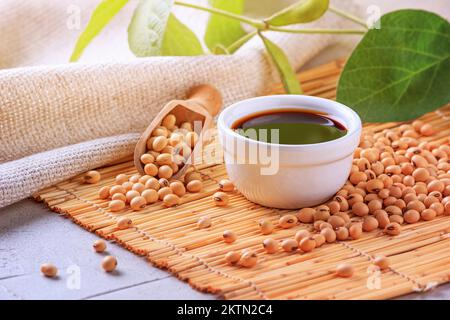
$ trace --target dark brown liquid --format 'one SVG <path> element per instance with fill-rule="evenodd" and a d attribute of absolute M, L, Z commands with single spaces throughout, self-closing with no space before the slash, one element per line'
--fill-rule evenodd
<path fill-rule="evenodd" d="M 343 136 L 347 133 L 347 129 L 340 123 L 324 114 L 313 112 L 309 110 L 293 109 L 278 109 L 276 110 L 269 110 L 252 114 L 236 121 L 231 128 L 241 135 L 255 140 L 272 143 L 295 145 L 296 144 L 311 144 L 324 142 L 334 140 Z"/>

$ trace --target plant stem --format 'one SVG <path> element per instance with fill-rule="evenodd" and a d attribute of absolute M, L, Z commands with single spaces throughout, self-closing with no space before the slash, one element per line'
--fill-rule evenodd
<path fill-rule="evenodd" d="M 245 43 L 257 34 L 257 31 L 255 30 L 245 35 L 237 40 L 229 46 L 226 48 L 229 53 L 232 53 L 239 48 Z"/>
<path fill-rule="evenodd" d="M 310 34 L 365 34 L 367 30 L 347 29 L 290 29 L 288 28 L 271 26 L 269 25 L 266 30 L 289 33 Z"/>
<path fill-rule="evenodd" d="M 288 28 L 271 26 L 261 21 L 226 11 L 210 7 L 206 7 L 182 1 L 174 1 L 174 4 L 204 11 L 219 15 L 243 22 L 254 27 L 258 30 L 267 30 L 290 33 L 313 34 L 364 34 L 366 30 L 338 29 L 290 29 Z M 330 6 L 329 9 L 337 14 L 347 18 L 366 27 L 367 29 L 365 22 L 356 17 Z M 257 31 L 254 31 L 239 39 L 229 47 L 235 50 L 246 41 L 255 35 Z"/>
<path fill-rule="evenodd" d="M 258 29 L 264 29 L 265 24 L 261 21 L 236 14 L 226 11 L 210 7 L 206 7 L 181 1 L 174 1 L 174 4 L 177 5 L 188 7 L 200 10 L 209 12 L 215 14 L 222 15 L 222 16 L 237 20 L 252 26 Z"/>
<path fill-rule="evenodd" d="M 367 29 L 368 29 L 366 22 L 359 18 L 341 10 L 336 8 L 332 6 L 329 6 L 329 10 L 334 13 L 341 16 L 346 18 L 354 22 L 363 26 Z"/>

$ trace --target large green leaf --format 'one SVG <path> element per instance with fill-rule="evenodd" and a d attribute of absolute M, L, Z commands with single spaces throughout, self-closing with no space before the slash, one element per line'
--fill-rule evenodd
<path fill-rule="evenodd" d="M 364 121 L 377 122 L 409 120 L 436 109 L 450 101 L 450 24 L 444 19 L 433 13 L 419 10 L 400 10 L 382 16 L 379 30 L 373 29 L 368 32 L 356 48 L 348 61 L 340 78 L 337 95 L 337 99 L 341 102 L 348 105 L 357 111 Z"/>
<path fill-rule="evenodd" d="M 140 57 L 147 56 L 156 56 L 161 54 L 161 49 L 164 36 L 171 9 L 173 5 L 173 0 L 141 0 L 135 10 L 131 21 L 128 28 L 128 41 L 130 49 L 135 55 Z"/>
<path fill-rule="evenodd" d="M 166 29 L 163 40 L 161 50 L 161 55 L 172 56 L 188 56 L 199 55 L 203 54 L 203 50 L 201 44 L 195 34 L 187 26 L 182 23 L 171 13 L 169 16 Z"/>
<path fill-rule="evenodd" d="M 259 34 L 266 48 L 279 73 L 287 93 L 292 94 L 298 94 L 302 93 L 299 81 L 286 56 L 282 50 L 274 43 L 260 33 Z"/>
<path fill-rule="evenodd" d="M 267 23 L 274 26 L 284 26 L 294 24 L 311 22 L 320 18 L 327 11 L 329 4 L 329 0 L 300 0 L 290 6 L 279 12 L 275 14 L 266 20 Z"/>
<path fill-rule="evenodd" d="M 89 44 L 101 31 L 109 22 L 122 8 L 129 0 L 103 0 L 95 9 L 89 21 L 87 26 L 80 36 L 77 41 L 74 49 L 70 58 L 71 62 L 78 60 L 82 54 L 84 50 Z"/>
<path fill-rule="evenodd" d="M 204 39 L 207 46 L 212 52 L 216 52 L 216 47 L 220 47 L 225 48 L 229 46 L 239 39 L 243 37 L 246 33 L 243 29 L 240 22 L 226 17 L 215 14 L 211 14 L 208 22 Z M 215 8 L 238 14 L 242 13 L 244 5 L 244 0 L 210 0 L 210 5 Z"/>
<path fill-rule="evenodd" d="M 128 37 L 129 47 L 136 56 L 154 56 L 163 55 L 180 56 L 199 55 L 203 53 L 201 45 L 195 34 L 185 25 L 176 18 L 171 12 L 174 0 L 141 0 L 134 13 L 128 29 Z"/>

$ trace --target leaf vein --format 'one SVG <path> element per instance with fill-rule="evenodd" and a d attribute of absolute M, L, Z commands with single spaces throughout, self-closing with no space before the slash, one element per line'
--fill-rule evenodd
<path fill-rule="evenodd" d="M 404 71 L 408 73 L 412 73 L 413 71 L 408 69 L 396 66 L 367 66 L 363 67 L 360 67 L 348 70 L 347 73 L 364 70 L 379 69 L 392 69 L 397 70 Z"/>
<path fill-rule="evenodd" d="M 401 78 L 398 80 L 391 83 L 385 87 L 381 89 L 376 91 L 369 95 L 355 102 L 354 105 L 357 105 L 366 100 L 385 91 L 386 90 L 410 78 L 409 74 L 408 76 Z M 419 74 L 424 71 L 432 67 L 441 63 L 447 59 L 450 58 L 450 54 L 448 56 L 441 60 L 437 62 L 433 62 L 433 63 L 423 68 L 422 68 L 415 72 L 411 73 L 412 76 Z"/>
<path fill-rule="evenodd" d="M 405 51 L 415 53 L 424 56 L 439 59 L 443 57 L 435 55 L 429 53 L 411 49 L 410 48 L 400 47 L 393 47 L 375 46 L 377 47 L 363 48 L 359 49 L 362 51 L 369 50 L 380 50 L 378 49 L 387 50 L 394 50 Z"/>
<path fill-rule="evenodd" d="M 432 87 L 432 85 L 436 77 L 437 72 L 438 68 L 439 67 L 437 67 L 440 63 L 436 65 L 434 69 L 433 74 L 430 81 L 429 85 L 425 93 L 424 94 L 422 99 L 424 99 L 428 94 Z"/>
<path fill-rule="evenodd" d="M 410 85 L 413 78 L 411 77 L 408 81 L 408 82 L 405 87 L 403 91 L 394 102 L 391 107 L 392 108 L 398 104 L 403 97 L 408 89 Z"/>
<path fill-rule="evenodd" d="M 426 33 L 438 35 L 448 38 L 450 38 L 450 35 L 448 34 L 443 33 L 434 31 L 434 30 L 421 29 L 413 28 L 404 28 L 392 26 L 387 26 L 389 27 L 384 27 L 384 29 L 389 29 L 403 31 L 412 31 L 422 33 Z"/>

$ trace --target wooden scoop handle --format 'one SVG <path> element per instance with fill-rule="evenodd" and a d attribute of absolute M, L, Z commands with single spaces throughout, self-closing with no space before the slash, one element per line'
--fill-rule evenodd
<path fill-rule="evenodd" d="M 220 93 L 214 86 L 206 84 L 202 84 L 191 89 L 190 90 L 187 95 L 187 101 L 197 104 L 201 106 L 209 112 L 213 117 L 217 115 L 222 105 L 222 97 Z"/>

